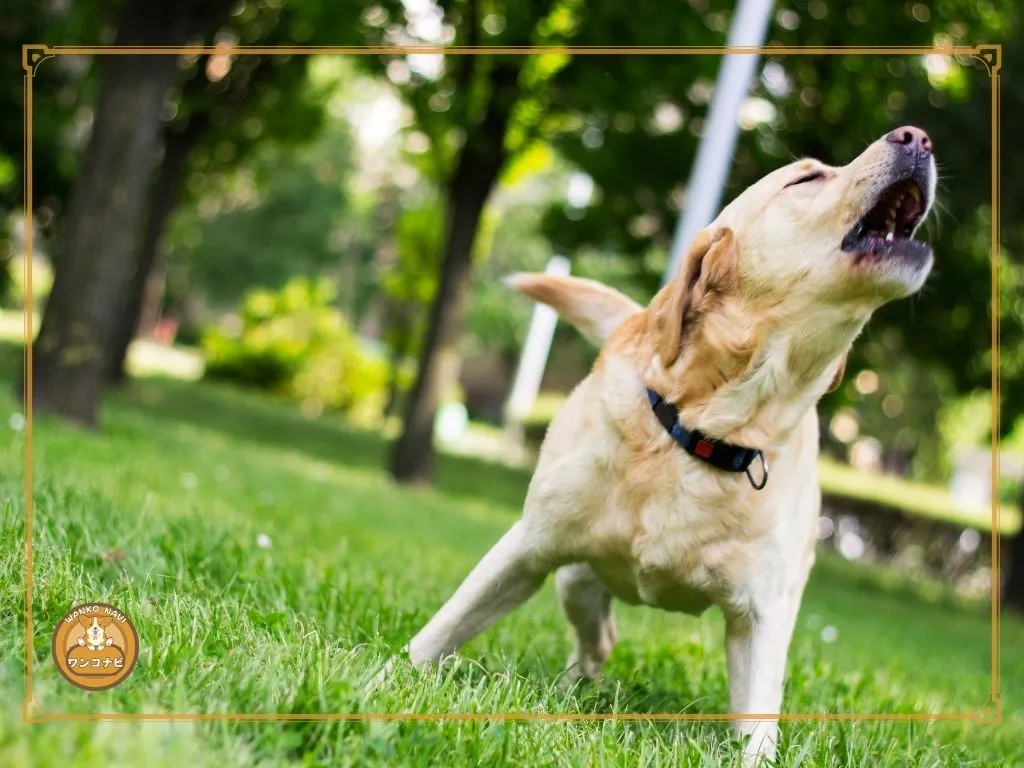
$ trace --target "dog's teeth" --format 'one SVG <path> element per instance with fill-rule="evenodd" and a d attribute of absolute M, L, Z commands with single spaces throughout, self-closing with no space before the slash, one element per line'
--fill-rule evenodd
<path fill-rule="evenodd" d="M 916 185 L 910 188 L 909 194 L 913 197 L 915 201 L 920 201 L 921 195 L 920 189 Z"/>
<path fill-rule="evenodd" d="M 893 231 L 889 231 L 885 238 L 886 242 L 892 242 L 894 238 L 894 233 Z"/>

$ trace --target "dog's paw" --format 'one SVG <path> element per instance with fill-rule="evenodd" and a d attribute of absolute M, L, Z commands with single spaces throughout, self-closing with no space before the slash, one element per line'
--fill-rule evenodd
<path fill-rule="evenodd" d="M 567 670 L 558 680 L 556 686 L 557 693 L 564 695 L 569 695 L 577 691 L 584 686 L 591 682 L 585 676 L 570 674 Z"/>
<path fill-rule="evenodd" d="M 593 670 L 584 662 L 578 661 L 574 653 L 570 658 L 557 685 L 559 692 L 566 694 L 585 686 L 593 683 L 600 678 L 600 672 Z"/>
<path fill-rule="evenodd" d="M 744 729 L 746 732 L 741 737 L 744 741 L 742 757 L 744 768 L 767 768 L 774 764 L 778 738 L 778 728 L 775 723 L 762 721 Z"/>

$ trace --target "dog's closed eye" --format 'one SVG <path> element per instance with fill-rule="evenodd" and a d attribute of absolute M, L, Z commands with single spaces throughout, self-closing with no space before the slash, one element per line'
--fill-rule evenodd
<path fill-rule="evenodd" d="M 824 171 L 818 170 L 804 175 L 786 184 L 784 188 L 821 179 L 825 177 Z"/>

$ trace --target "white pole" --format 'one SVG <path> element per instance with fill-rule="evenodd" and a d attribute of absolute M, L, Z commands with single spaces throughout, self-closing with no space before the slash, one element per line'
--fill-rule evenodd
<path fill-rule="evenodd" d="M 541 383 L 557 321 L 557 313 L 549 306 L 537 303 L 534 308 L 533 315 L 506 407 L 506 424 L 509 434 L 515 439 L 521 438 L 521 425 L 533 408 Z M 567 276 L 570 272 L 570 262 L 565 256 L 555 255 L 549 261 L 545 270 L 547 274 Z"/>
<path fill-rule="evenodd" d="M 733 53 L 723 57 L 695 161 L 687 185 L 683 212 L 678 222 L 671 247 L 669 263 L 663 276 L 663 285 L 677 273 L 682 256 L 699 231 L 713 220 L 721 200 L 739 130 L 738 117 L 756 70 L 759 57 L 756 53 Z M 738 0 L 727 44 L 731 47 L 758 47 L 763 44 L 771 16 L 774 0 Z"/>

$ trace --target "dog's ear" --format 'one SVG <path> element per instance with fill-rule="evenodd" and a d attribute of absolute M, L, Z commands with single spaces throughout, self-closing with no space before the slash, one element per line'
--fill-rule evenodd
<path fill-rule="evenodd" d="M 841 386 L 845 373 L 847 362 L 847 355 L 843 355 L 840 360 L 839 365 L 826 393 L 830 393 L 836 390 Z"/>
<path fill-rule="evenodd" d="M 504 279 L 506 285 L 551 307 L 565 320 L 576 327 L 586 337 L 600 347 L 626 319 L 642 309 L 635 302 L 616 290 L 594 280 L 543 273 L 516 273 Z"/>
<path fill-rule="evenodd" d="M 738 280 L 736 247 L 732 231 L 727 228 L 706 228 L 698 234 L 682 262 L 679 274 L 663 287 L 650 303 L 647 312 L 646 329 L 665 367 L 671 366 L 681 353 L 687 330 L 706 309 L 714 296 L 734 290 Z"/>
<path fill-rule="evenodd" d="M 79 623 L 84 627 L 88 628 L 91 625 L 93 617 L 92 616 L 80 615 L 78 618 Z"/>
<path fill-rule="evenodd" d="M 100 625 L 105 628 L 105 627 L 110 626 L 113 620 L 112 617 L 108 616 L 100 619 L 99 622 Z"/>

